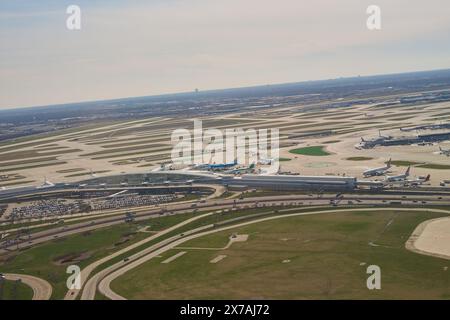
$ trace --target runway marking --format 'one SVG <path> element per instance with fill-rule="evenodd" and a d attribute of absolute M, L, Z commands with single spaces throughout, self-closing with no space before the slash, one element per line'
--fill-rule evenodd
<path fill-rule="evenodd" d="M 243 234 L 241 235 L 232 235 L 229 237 L 229 241 L 226 246 L 220 248 L 206 247 L 176 247 L 172 249 L 175 249 L 194 250 L 225 250 L 231 247 L 231 245 L 235 242 L 244 242 L 248 240 L 248 236 L 247 234 Z"/>
<path fill-rule="evenodd" d="M 178 253 L 165 260 L 162 262 L 160 263 L 166 264 L 171 262 L 187 253 L 186 251 L 182 251 Z"/>
<path fill-rule="evenodd" d="M 210 263 L 215 264 L 227 257 L 227 255 L 219 255 L 214 258 L 215 259 L 210 260 Z"/>

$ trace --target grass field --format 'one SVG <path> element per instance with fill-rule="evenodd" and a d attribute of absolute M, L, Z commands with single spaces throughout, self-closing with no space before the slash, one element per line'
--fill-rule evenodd
<path fill-rule="evenodd" d="M 326 156 L 331 154 L 329 153 L 324 150 L 324 146 L 311 146 L 309 147 L 305 147 L 301 148 L 293 149 L 289 151 L 290 153 L 299 155 L 316 156 Z"/>
<path fill-rule="evenodd" d="M 374 159 L 370 157 L 364 157 L 360 156 L 362 157 L 350 157 L 345 159 L 345 160 L 352 161 L 366 161 Z"/>
<path fill-rule="evenodd" d="M 397 166 L 412 166 L 421 164 L 422 163 L 412 161 L 402 160 L 394 160 L 396 161 L 391 161 L 391 164 Z"/>
<path fill-rule="evenodd" d="M 32 275 L 42 278 L 50 282 L 53 287 L 52 299 L 61 299 L 66 291 L 65 283 L 67 278 L 66 269 L 69 264 L 76 264 L 82 268 L 95 261 L 151 235 L 150 233 L 136 232 L 140 228 L 147 226 L 147 231 L 160 231 L 193 217 L 194 213 L 176 215 L 154 218 L 134 224 L 123 224 L 112 227 L 100 229 L 96 231 L 76 235 L 60 239 L 16 253 L 13 252 L 10 256 L 2 256 L 0 262 L 0 273 L 20 273 Z M 258 212 L 264 210 L 269 211 L 274 209 L 249 209 L 220 214 L 202 218 L 168 234 L 166 238 L 196 227 L 209 224 Z M 156 243 L 160 239 L 139 247 L 124 256 L 138 252 L 147 246 Z M 110 265 L 125 257 L 121 256 L 104 265 Z"/>
<path fill-rule="evenodd" d="M 4 280 L 3 284 L 0 284 L 0 286 L 3 286 L 2 290 L 0 290 L 1 293 L 2 291 L 2 295 L 0 296 L 0 300 L 32 300 L 33 295 L 33 291 L 32 288 L 20 282 L 11 281 L 7 280 Z"/>
<path fill-rule="evenodd" d="M 0 261 L 0 271 L 6 273 L 20 273 L 32 275 L 42 278 L 50 282 L 53 287 L 52 299 L 59 299 L 63 297 L 66 290 L 65 285 L 67 277 L 66 270 L 67 266 L 71 264 L 76 264 L 83 267 L 92 262 L 123 247 L 148 236 L 146 233 L 135 233 L 136 226 L 128 224 L 124 224 L 118 226 L 93 232 L 76 235 L 47 243 L 37 247 L 32 248 L 22 251 L 18 254 L 7 257 L 6 261 Z M 81 257 L 81 261 L 76 261 L 77 257 Z M 67 263 L 60 262 L 67 259 Z M 68 262 L 73 257 L 74 261 Z"/>
<path fill-rule="evenodd" d="M 426 164 L 417 165 L 418 168 L 423 168 L 439 170 L 450 170 L 450 165 L 447 165 L 437 164 L 428 163 Z"/>
<path fill-rule="evenodd" d="M 162 257 L 153 259 L 112 282 L 113 291 L 131 299 L 332 299 L 450 299 L 450 273 L 445 268 L 449 263 L 445 260 L 413 253 L 404 248 L 405 241 L 420 222 L 440 216 L 440 214 L 420 212 L 405 213 L 392 211 L 378 212 L 360 212 L 285 218 L 251 225 L 211 235 L 184 243 L 182 247 L 197 246 L 214 248 L 225 246 L 231 233 L 249 234 L 248 242 L 234 243 L 228 250 L 190 250 L 183 256 L 168 264 L 160 264 L 164 260 L 180 251 L 176 249 L 164 253 Z M 373 264 L 381 267 L 382 289 L 371 291 L 366 288 L 366 267 Z M 223 253 L 226 258 L 214 265 L 208 261 Z"/>
<path fill-rule="evenodd" d="M 397 160 L 399 161 L 392 161 L 392 164 L 396 166 L 414 166 L 420 168 L 432 169 L 439 170 L 448 170 L 450 169 L 450 165 L 437 164 L 429 163 L 424 163 L 409 161 L 401 160 Z"/>

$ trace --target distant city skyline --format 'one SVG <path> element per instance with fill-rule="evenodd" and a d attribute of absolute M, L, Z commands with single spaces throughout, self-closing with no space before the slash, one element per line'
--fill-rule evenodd
<path fill-rule="evenodd" d="M 310 5 L 297 0 L 227 0 L 177 0 L 137 1 L 99 0 L 95 1 L 18 0 L 0 2 L 0 109 L 70 103 L 193 91 L 197 88 L 201 91 L 313 80 L 442 69 L 450 69 L 450 3 L 443 0 L 417 1 L 395 0 L 380 0 L 375 3 L 358 0 L 343 0 L 338 3 L 322 0 Z M 66 27 L 66 8 L 73 4 L 80 6 L 82 13 L 82 30 L 69 32 Z M 381 7 L 382 30 L 370 32 L 366 27 L 366 9 L 371 3 Z"/>

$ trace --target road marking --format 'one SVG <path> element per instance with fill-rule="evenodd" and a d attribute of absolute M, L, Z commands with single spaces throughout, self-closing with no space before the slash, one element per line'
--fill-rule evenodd
<path fill-rule="evenodd" d="M 176 254 L 171 257 L 170 257 L 162 262 L 160 263 L 167 264 L 182 256 L 187 253 L 186 251 L 182 251 Z"/>
<path fill-rule="evenodd" d="M 217 263 L 227 257 L 226 255 L 218 255 L 218 256 L 211 260 L 210 263 L 214 264 Z"/>

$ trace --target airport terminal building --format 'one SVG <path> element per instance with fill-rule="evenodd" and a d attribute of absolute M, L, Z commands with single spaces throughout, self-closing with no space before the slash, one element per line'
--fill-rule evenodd
<path fill-rule="evenodd" d="M 296 190 L 300 189 L 311 190 L 352 190 L 356 188 L 357 184 L 357 179 L 353 177 L 331 176 L 310 176 L 288 175 L 257 175 L 249 174 L 238 177 L 222 177 L 222 183 L 227 186 L 246 187 L 253 188 L 255 187 L 264 189 L 279 190 Z"/>

